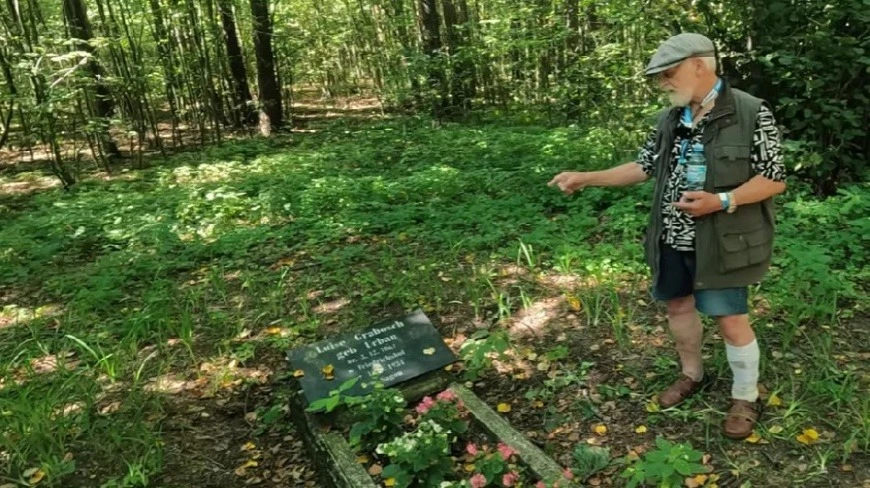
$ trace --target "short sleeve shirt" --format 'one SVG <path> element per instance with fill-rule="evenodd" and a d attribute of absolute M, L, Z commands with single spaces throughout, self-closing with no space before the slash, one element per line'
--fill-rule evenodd
<path fill-rule="evenodd" d="M 684 165 L 677 164 L 683 140 L 688 140 L 689 147 L 696 142 L 700 143 L 704 130 L 709 123 L 709 111 L 692 129 L 679 123 L 671 152 L 670 169 L 662 202 L 663 228 L 662 241 L 677 250 L 684 251 L 694 251 L 695 223 L 691 216 L 671 205 L 680 199 L 683 192 L 687 191 L 684 175 Z M 774 181 L 783 181 L 785 177 L 780 136 L 773 114 L 763 103 L 757 114 L 751 153 L 751 162 L 754 173 Z M 653 129 L 647 137 L 639 153 L 637 162 L 646 174 L 652 176 L 654 172 L 655 145 L 657 130 Z"/>

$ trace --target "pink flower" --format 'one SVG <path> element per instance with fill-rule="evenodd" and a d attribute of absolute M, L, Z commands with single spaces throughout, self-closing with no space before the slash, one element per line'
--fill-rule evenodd
<path fill-rule="evenodd" d="M 574 476 L 574 474 L 571 469 L 566 467 L 563 471 L 563 475 L 566 479 L 571 480 L 573 480 Z"/>
<path fill-rule="evenodd" d="M 475 456 L 479 453 L 478 449 L 476 445 L 472 443 L 469 443 L 466 448 L 466 450 L 470 455 Z"/>
<path fill-rule="evenodd" d="M 546 483 L 545 485 L 544 481 L 538 481 L 535 486 L 535 488 L 546 488 Z"/>
<path fill-rule="evenodd" d="M 482 488 L 487 485 L 487 481 L 483 474 L 478 473 L 470 478 L 470 483 L 473 488 Z"/>
<path fill-rule="evenodd" d="M 509 487 L 513 486 L 519 477 L 517 473 L 511 471 L 503 476 L 502 483 L 505 487 Z"/>
<path fill-rule="evenodd" d="M 517 453 L 511 447 L 504 443 L 499 443 L 497 448 L 499 452 L 504 460 L 508 460 L 512 455 Z"/>
<path fill-rule="evenodd" d="M 450 402 L 456 399 L 456 397 L 455 393 L 451 390 L 447 389 L 439 393 L 436 397 L 438 400 Z"/>
<path fill-rule="evenodd" d="M 416 408 L 416 411 L 421 414 L 426 413 L 429 409 L 435 405 L 435 402 L 430 396 L 425 396 Z"/>

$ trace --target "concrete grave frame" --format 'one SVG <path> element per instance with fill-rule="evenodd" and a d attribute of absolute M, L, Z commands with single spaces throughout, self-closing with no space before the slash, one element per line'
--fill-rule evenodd
<path fill-rule="evenodd" d="M 290 400 L 290 414 L 296 428 L 308 448 L 323 485 L 329 488 L 374 488 L 378 487 L 362 465 L 356 462 L 356 455 L 340 432 L 327 427 L 341 423 L 341 417 L 306 412 L 304 398 L 297 383 L 293 381 L 294 385 Z M 453 378 L 442 371 L 436 371 L 398 386 L 409 403 L 414 403 L 426 395 L 449 388 L 461 399 L 470 413 L 472 423 L 487 434 L 494 441 L 500 441 L 510 445 L 533 474 L 549 484 L 562 477 L 562 469 L 558 464 L 513 427 L 474 393 L 460 384 L 452 382 Z"/>

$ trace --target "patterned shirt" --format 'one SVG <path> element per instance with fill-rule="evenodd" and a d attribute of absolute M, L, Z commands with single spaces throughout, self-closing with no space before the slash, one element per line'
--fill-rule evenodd
<path fill-rule="evenodd" d="M 663 229 L 662 242 L 680 251 L 694 251 L 695 225 L 694 219 L 686 213 L 672 206 L 671 203 L 678 201 L 687 188 L 684 176 L 684 165 L 676 164 L 681 152 L 682 140 L 689 139 L 689 147 L 696 142 L 700 143 L 705 128 L 709 121 L 710 111 L 692 129 L 679 123 L 671 153 L 670 170 L 661 209 L 663 216 Z M 783 181 L 785 177 L 785 169 L 783 165 L 780 135 L 773 114 L 768 107 L 762 105 L 756 118 L 751 155 L 751 162 L 754 173 L 774 181 Z M 637 162 L 646 174 L 652 176 L 654 171 L 655 142 L 657 129 L 652 129 L 640 151 Z"/>

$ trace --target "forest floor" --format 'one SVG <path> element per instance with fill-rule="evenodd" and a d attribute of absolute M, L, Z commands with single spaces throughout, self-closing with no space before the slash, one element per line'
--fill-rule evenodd
<path fill-rule="evenodd" d="M 639 135 L 617 128 L 550 127 L 493 113 L 472 123 L 432 124 L 430 120 L 383 114 L 372 99 L 331 107 L 304 98 L 297 106 L 295 130 L 270 139 L 237 139 L 107 174 L 88 174 L 68 192 L 58 188 L 40 166 L 0 162 L 0 447 L 0 486 L 157 487 L 319 486 L 307 454 L 287 418 L 286 350 L 421 307 L 456 352 L 482 330 L 509 336 L 510 347 L 489 364 L 455 370 L 490 405 L 509 404 L 508 420 L 567 467 L 575 444 L 586 442 L 610 448 L 615 459 L 644 454 L 659 435 L 701 450 L 719 486 L 870 486 L 870 354 L 867 253 L 870 187 L 857 183 L 822 201 L 797 181 L 780 201 L 776 264 L 764 284 L 752 288 L 753 321 L 762 347 L 763 421 L 750 441 L 729 441 L 719 431 L 729 392 L 729 372 L 722 342 L 712 326 L 707 329 L 704 352 L 711 388 L 680 406 L 661 412 L 652 397 L 675 378 L 677 363 L 667 335 L 664 309 L 650 300 L 640 241 L 649 206 L 650 187 L 587 190 L 569 199 L 545 185 L 559 170 L 606 167 L 631 157 Z M 616 464 L 588 481 L 593 486 L 621 486 Z"/>

